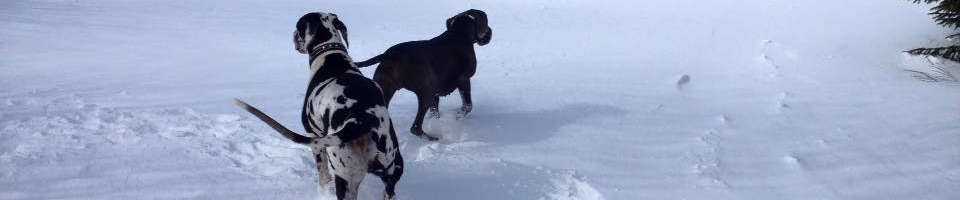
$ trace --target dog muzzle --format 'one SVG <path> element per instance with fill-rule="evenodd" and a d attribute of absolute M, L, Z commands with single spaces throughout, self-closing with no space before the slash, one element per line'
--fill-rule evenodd
<path fill-rule="evenodd" d="M 489 29 L 488 27 L 487 31 L 482 33 L 478 34 L 477 41 L 476 41 L 478 45 L 482 46 L 487 44 L 490 42 L 492 35 L 492 29 Z"/>

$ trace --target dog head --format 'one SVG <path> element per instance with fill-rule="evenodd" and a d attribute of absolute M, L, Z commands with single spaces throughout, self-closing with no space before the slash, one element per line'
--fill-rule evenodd
<path fill-rule="evenodd" d="M 293 35 L 293 40 L 297 51 L 303 54 L 308 54 L 311 49 L 318 45 L 330 43 L 341 43 L 348 47 L 347 29 L 343 22 L 338 19 L 337 15 L 330 13 L 315 12 L 306 14 L 300 18 L 296 25 L 296 29 Z"/>
<path fill-rule="evenodd" d="M 484 11 L 474 9 L 470 9 L 446 20 L 446 24 L 447 30 L 458 31 L 462 31 L 468 35 L 476 43 L 482 46 L 487 44 L 490 42 L 492 35 L 492 30 L 488 25 L 488 18 Z"/>

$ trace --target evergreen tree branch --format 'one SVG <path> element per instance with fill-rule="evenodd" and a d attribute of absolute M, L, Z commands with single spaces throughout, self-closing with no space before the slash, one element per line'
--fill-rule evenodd
<path fill-rule="evenodd" d="M 947 59 L 956 62 L 960 62 L 960 46 L 947 46 L 949 47 L 927 48 L 919 48 L 910 50 L 906 52 L 912 55 L 927 55 L 939 57 Z"/>

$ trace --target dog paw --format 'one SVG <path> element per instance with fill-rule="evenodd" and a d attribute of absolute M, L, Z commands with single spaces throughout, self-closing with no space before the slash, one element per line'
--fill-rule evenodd
<path fill-rule="evenodd" d="M 327 185 L 333 181 L 332 177 L 329 175 L 323 176 L 325 175 L 320 175 L 319 179 L 319 183 L 321 186 L 322 187 Z M 319 172 L 322 173 L 326 173 L 324 172 Z"/>
<path fill-rule="evenodd" d="M 461 110 L 457 112 L 456 117 L 457 120 L 464 118 L 466 115 L 472 111 L 472 105 L 465 105 L 460 109 Z"/>
<path fill-rule="evenodd" d="M 414 135 L 420 138 L 430 141 L 436 141 L 440 139 L 436 137 L 426 134 L 426 132 L 419 127 L 418 127 L 414 126 L 416 127 L 411 127 L 411 128 L 410 132 Z"/>
<path fill-rule="evenodd" d="M 437 137 L 425 134 L 422 135 L 419 135 L 419 137 L 429 141 L 437 141 L 440 139 Z"/>
<path fill-rule="evenodd" d="M 456 119 L 459 120 L 465 117 L 466 117 L 467 114 L 469 114 L 469 111 L 459 111 L 456 116 Z"/>
<path fill-rule="evenodd" d="M 440 138 L 430 135 L 429 135 L 425 133 L 420 133 L 422 134 L 414 134 L 418 137 L 425 140 L 430 141 L 438 141 L 439 139 Z"/>
<path fill-rule="evenodd" d="M 435 118 L 439 119 L 440 117 L 440 113 L 438 108 L 430 108 L 427 115 L 427 118 Z"/>

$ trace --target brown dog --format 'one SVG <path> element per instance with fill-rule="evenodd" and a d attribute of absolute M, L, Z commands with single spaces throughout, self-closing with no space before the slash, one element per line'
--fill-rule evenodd
<path fill-rule="evenodd" d="M 457 116 L 461 118 L 472 110 L 472 103 L 470 89 L 470 79 L 476 71 L 476 57 L 473 44 L 486 45 L 491 40 L 492 30 L 488 25 L 487 15 L 483 11 L 471 9 L 446 20 L 447 30 L 438 36 L 429 40 L 415 41 L 400 43 L 389 48 L 382 54 L 365 61 L 356 63 L 357 67 L 364 67 L 380 63 L 373 77 L 382 89 L 387 105 L 397 90 L 404 88 L 415 93 L 418 99 L 418 111 L 413 125 L 410 130 L 412 134 L 433 141 L 439 138 L 425 134 L 422 128 L 423 120 L 428 108 L 431 112 L 431 116 L 439 116 L 438 107 L 439 97 L 451 94 L 455 89 L 459 89 L 463 101 L 463 105 Z"/>

